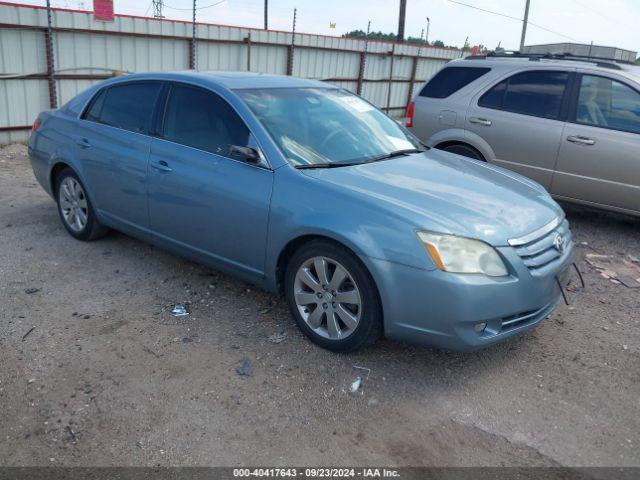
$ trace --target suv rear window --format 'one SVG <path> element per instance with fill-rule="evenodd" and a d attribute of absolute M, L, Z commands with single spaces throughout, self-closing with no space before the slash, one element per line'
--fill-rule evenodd
<path fill-rule="evenodd" d="M 512 76 L 498 83 L 480 98 L 478 106 L 539 117 L 554 119 L 559 118 L 562 102 L 570 73 L 561 71 L 526 71 Z"/>
<path fill-rule="evenodd" d="M 420 96 L 432 98 L 445 98 L 449 96 L 484 75 L 491 70 L 490 68 L 468 67 L 445 67 L 434 76 L 425 86 L 420 93 Z"/>

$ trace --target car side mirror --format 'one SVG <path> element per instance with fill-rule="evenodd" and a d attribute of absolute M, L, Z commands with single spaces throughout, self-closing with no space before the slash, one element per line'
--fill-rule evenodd
<path fill-rule="evenodd" d="M 229 152 L 231 157 L 248 163 L 256 165 L 260 163 L 260 154 L 255 148 L 251 147 L 234 145 L 230 145 Z"/>

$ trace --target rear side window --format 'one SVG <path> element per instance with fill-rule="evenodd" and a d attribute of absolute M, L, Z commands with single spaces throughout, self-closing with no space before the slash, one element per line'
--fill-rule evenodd
<path fill-rule="evenodd" d="M 420 93 L 420 96 L 432 98 L 446 98 L 477 79 L 489 72 L 491 68 L 467 67 L 446 67 L 436 74 L 425 86 Z"/>
<path fill-rule="evenodd" d="M 150 132 L 154 108 L 162 87 L 161 83 L 134 83 L 110 87 L 99 92 L 83 117 L 87 120 L 93 121 L 134 132 L 146 134 Z"/>
<path fill-rule="evenodd" d="M 483 107 L 504 110 L 511 112 L 558 120 L 569 77 L 569 72 L 553 71 L 527 71 L 515 75 L 497 84 L 480 98 L 478 105 Z"/>
<path fill-rule="evenodd" d="M 640 93 L 628 86 L 615 80 L 599 76 L 583 75 L 581 79 L 576 116 L 576 122 L 589 125 L 635 133 L 640 133 Z"/>
<path fill-rule="evenodd" d="M 247 146 L 249 138 L 249 131 L 245 124 L 227 102 L 212 92 L 199 88 L 176 84 L 171 89 L 164 117 L 164 129 L 163 138 L 178 143 L 223 156 L 229 156 L 229 145 Z"/>

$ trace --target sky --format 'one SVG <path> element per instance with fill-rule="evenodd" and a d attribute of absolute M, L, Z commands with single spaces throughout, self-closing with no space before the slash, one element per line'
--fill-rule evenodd
<path fill-rule="evenodd" d="M 614 46 L 636 51 L 640 51 L 640 0 L 531 0 L 526 44 L 569 42 Z M 484 12 L 446 0 L 407 0 L 406 35 L 419 37 L 422 29 L 426 27 L 426 17 L 430 18 L 429 40 L 442 40 L 446 45 L 462 46 L 467 36 L 471 45 L 483 44 L 491 50 L 499 44 L 508 50 L 518 50 L 522 25 L 521 21 Z M 269 0 L 269 28 L 291 31 L 293 11 L 297 7 L 297 24 L 296 31 L 338 36 L 355 29 L 366 30 L 369 19 L 372 31 L 396 32 L 399 0 Z M 198 21 L 222 24 L 262 28 L 264 0 L 225 0 L 220 4 L 197 11 Z M 523 17 L 525 0 L 459 0 L 463 3 L 519 19 Z M 114 0 L 116 14 L 152 15 L 151 0 Z M 192 0 L 166 0 L 164 14 L 168 18 L 190 20 Z M 92 0 L 51 0 L 53 7 L 92 9 Z M 14 3 L 45 5 L 45 0 L 18 0 Z M 211 5 L 221 0 L 197 0 L 197 6 Z"/>

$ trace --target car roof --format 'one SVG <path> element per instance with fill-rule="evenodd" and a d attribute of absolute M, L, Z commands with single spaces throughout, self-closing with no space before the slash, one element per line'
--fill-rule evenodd
<path fill-rule="evenodd" d="M 316 80 L 306 79 L 290 76 L 249 72 L 221 71 L 201 71 L 187 70 L 185 71 L 141 73 L 124 74 L 118 79 L 127 80 L 157 80 L 192 81 L 201 84 L 214 84 L 229 89 L 253 89 L 276 88 L 340 88 L 333 85 Z"/>
<path fill-rule="evenodd" d="M 541 65 L 546 68 L 550 67 L 569 68 L 586 68 L 600 70 L 603 72 L 617 73 L 631 78 L 636 81 L 640 81 L 640 67 L 635 65 L 624 62 L 616 62 L 615 60 L 599 59 L 583 59 L 575 58 L 570 60 L 557 58 L 542 58 L 533 56 L 511 57 L 470 56 L 460 59 L 453 60 L 446 65 L 465 66 L 477 65 L 479 67 L 502 68 L 507 69 L 522 68 L 539 69 Z"/>

